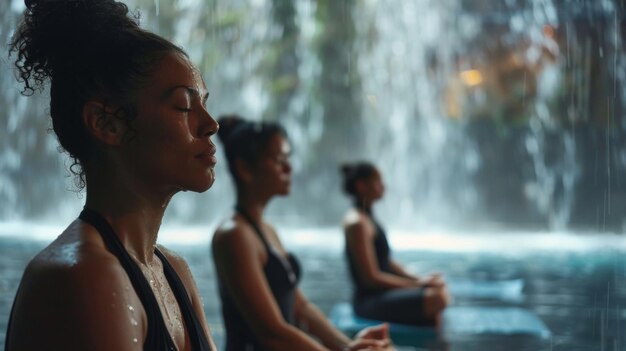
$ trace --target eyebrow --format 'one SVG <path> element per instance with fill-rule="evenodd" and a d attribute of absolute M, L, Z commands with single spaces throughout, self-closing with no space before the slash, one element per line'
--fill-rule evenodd
<path fill-rule="evenodd" d="M 203 95 L 201 95 L 199 90 L 189 86 L 183 85 L 177 85 L 173 87 L 170 87 L 172 88 L 166 90 L 163 95 L 163 98 L 166 98 L 173 94 L 177 89 L 184 89 L 189 93 L 194 96 L 201 98 L 203 105 L 205 104 L 208 99 L 209 95 L 209 92 L 207 92 Z"/>

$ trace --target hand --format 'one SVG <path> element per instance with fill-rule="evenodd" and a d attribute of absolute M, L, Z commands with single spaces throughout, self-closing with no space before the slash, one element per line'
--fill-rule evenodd
<path fill-rule="evenodd" d="M 352 351 L 356 350 L 387 351 L 391 351 L 395 350 L 389 338 L 389 325 L 385 323 L 376 326 L 365 328 L 357 333 L 355 339 L 347 346 L 346 350 Z"/>
<path fill-rule="evenodd" d="M 427 287 L 442 287 L 446 285 L 445 282 L 440 273 L 434 273 L 424 279 L 418 281 L 424 286 Z"/>
<path fill-rule="evenodd" d="M 346 346 L 344 350 L 347 351 L 358 351 L 356 350 L 365 351 L 396 351 L 392 344 L 388 341 L 377 340 L 369 339 L 355 339 Z"/>
<path fill-rule="evenodd" d="M 360 331 L 356 334 L 355 339 L 362 339 L 385 340 L 389 340 L 389 323 L 384 323 L 374 326 L 365 328 Z"/>

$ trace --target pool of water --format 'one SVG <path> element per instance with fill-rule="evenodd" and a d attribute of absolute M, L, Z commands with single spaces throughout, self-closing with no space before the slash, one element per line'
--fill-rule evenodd
<path fill-rule="evenodd" d="M 437 271 L 452 279 L 498 280 L 524 279 L 523 299 L 516 301 L 481 300 L 456 298 L 453 304 L 463 306 L 474 305 L 513 306 L 526 308 L 536 313 L 550 329 L 552 335 L 546 339 L 527 337 L 467 337 L 450 340 L 431 340 L 412 348 L 405 346 L 402 350 L 566 350 L 626 350 L 626 308 L 626 239 L 619 236 L 530 234 L 468 235 L 433 234 L 412 235 L 391 232 L 390 237 L 396 258 L 416 273 Z M 284 230 L 283 236 L 286 246 L 300 258 L 304 271 L 301 287 L 310 300 L 328 314 L 334 303 L 350 300 L 350 287 L 342 251 L 341 236 L 337 231 L 311 230 Z M 221 319 L 213 265 L 206 237 L 198 236 L 195 242 L 175 240 L 177 231 L 189 237 L 189 232 L 175 229 L 165 230 L 164 239 L 170 247 L 187 259 L 205 302 L 205 311 L 215 339 L 221 350 L 224 333 Z M 4 335 L 11 304 L 25 265 L 51 239 L 31 234 L 28 238 L 14 236 L 0 230 L 0 344 L 4 345 Z"/>

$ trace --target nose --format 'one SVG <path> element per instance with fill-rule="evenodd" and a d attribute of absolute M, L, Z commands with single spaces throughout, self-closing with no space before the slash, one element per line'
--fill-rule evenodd
<path fill-rule="evenodd" d="M 208 111 L 203 108 L 202 110 L 202 114 L 199 133 L 201 137 L 209 137 L 216 134 L 219 129 L 219 125 L 217 121 L 212 117 Z"/>

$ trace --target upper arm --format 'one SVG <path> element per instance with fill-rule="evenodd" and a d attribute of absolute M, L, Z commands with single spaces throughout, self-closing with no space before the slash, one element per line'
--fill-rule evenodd
<path fill-rule="evenodd" d="M 234 301 L 238 309 L 250 326 L 254 334 L 262 341 L 282 334 L 288 325 L 284 319 L 272 293 L 264 274 L 262 258 L 257 245 L 261 245 L 257 238 L 245 229 L 236 227 L 229 231 L 216 233 L 212 245 L 213 255 L 217 271 L 221 279 L 225 284 L 228 292 Z"/>
<path fill-rule="evenodd" d="M 142 350 L 147 328 L 145 312 L 133 289 L 127 289 L 130 285 L 130 281 L 121 267 L 100 262 L 87 262 L 69 266 L 29 266 L 24 276 L 16 301 L 11 330 L 11 349 L 84 350 L 104 351 L 108 350 L 137 351 Z"/>
<path fill-rule="evenodd" d="M 362 221 L 358 221 L 345 227 L 346 243 L 347 247 L 351 254 L 351 258 L 358 274 L 366 281 L 371 281 L 379 271 L 377 259 L 372 240 L 374 233 L 372 229 L 367 224 Z"/>

